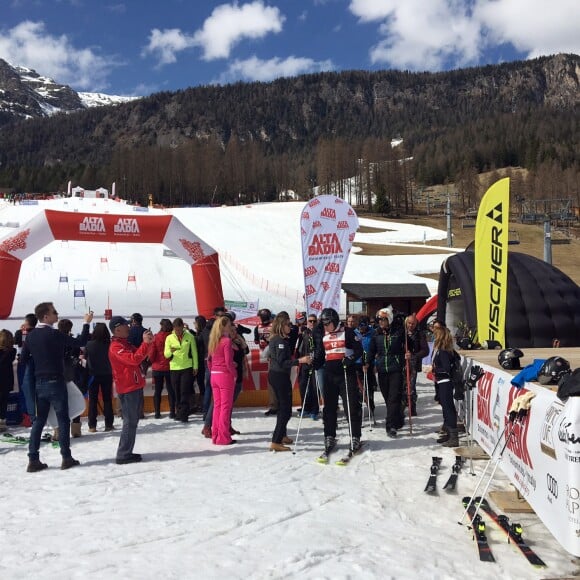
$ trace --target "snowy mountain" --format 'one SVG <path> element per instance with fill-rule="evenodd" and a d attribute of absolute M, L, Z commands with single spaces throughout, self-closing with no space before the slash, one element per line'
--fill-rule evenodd
<path fill-rule="evenodd" d="M 137 97 L 125 97 L 108 95 L 100 93 L 78 93 L 67 85 L 60 84 L 48 77 L 38 74 L 35 70 L 19 66 L 12 65 L 0 58 L 0 125 L 4 124 L 19 118 L 29 118 L 44 117 L 59 113 L 66 113 L 97 106 L 113 105 L 135 99 Z"/>

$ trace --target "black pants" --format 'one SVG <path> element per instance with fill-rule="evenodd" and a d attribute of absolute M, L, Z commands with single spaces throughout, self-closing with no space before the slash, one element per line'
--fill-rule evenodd
<path fill-rule="evenodd" d="M 330 436 L 336 437 L 337 425 L 337 411 L 339 394 L 342 399 L 345 410 L 348 409 L 351 424 L 352 436 L 360 439 L 361 433 L 362 411 L 360 390 L 358 388 L 355 369 L 347 369 L 346 376 L 347 385 L 345 385 L 345 372 L 342 367 L 342 363 L 333 364 L 331 368 L 327 362 L 324 373 L 324 408 L 323 412 L 324 432 L 325 437 Z M 349 405 L 347 405 L 347 388 L 348 390 L 348 401 Z"/>
<path fill-rule="evenodd" d="M 89 428 L 96 428 L 98 412 L 98 398 L 100 389 L 103 403 L 103 412 L 105 420 L 105 425 L 110 428 L 113 424 L 114 418 L 112 402 L 112 384 L 113 380 L 112 375 L 96 375 L 89 378 L 89 398 L 88 421 Z"/>
<path fill-rule="evenodd" d="M 6 419 L 9 395 L 10 392 L 9 387 L 0 386 L 0 419 Z"/>
<path fill-rule="evenodd" d="M 272 442 L 280 444 L 282 440 L 287 434 L 287 424 L 291 417 L 292 411 L 292 387 L 289 373 L 277 372 L 269 371 L 268 378 L 270 384 L 276 395 L 278 403 L 278 411 L 276 424 L 272 438 Z"/>
<path fill-rule="evenodd" d="M 404 420 L 402 409 L 402 400 L 403 376 L 401 371 L 396 371 L 389 373 L 378 373 L 379 386 L 387 408 L 386 421 L 386 430 L 395 429 L 399 429 L 403 426 Z"/>
<path fill-rule="evenodd" d="M 319 412 L 319 405 L 317 389 L 313 367 L 311 365 L 301 364 L 299 372 L 299 386 L 303 411 L 303 415 L 318 414 Z"/>
<path fill-rule="evenodd" d="M 154 410 L 156 415 L 160 415 L 161 398 L 164 385 L 166 386 L 168 396 L 170 411 L 170 416 L 175 418 L 175 392 L 171 382 L 171 376 L 170 371 L 153 371 L 152 373 L 154 384 Z"/>
<path fill-rule="evenodd" d="M 193 372 L 191 367 L 186 369 L 178 370 L 170 370 L 171 383 L 174 389 L 176 406 L 176 418 L 183 422 L 187 422 L 189 414 L 191 396 L 193 392 Z"/>
<path fill-rule="evenodd" d="M 437 382 L 439 397 L 439 401 L 442 408 L 444 425 L 449 428 L 456 429 L 457 427 L 457 414 L 453 397 L 453 384 L 447 379 Z"/>

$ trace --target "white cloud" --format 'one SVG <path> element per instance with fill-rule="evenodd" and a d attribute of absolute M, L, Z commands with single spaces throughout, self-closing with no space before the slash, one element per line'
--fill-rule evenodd
<path fill-rule="evenodd" d="M 149 44 L 142 51 L 142 56 L 149 54 L 153 54 L 157 57 L 159 66 L 172 63 L 176 61 L 176 53 L 184 50 L 194 45 L 193 38 L 184 33 L 179 29 L 164 29 L 166 30 L 153 29 L 150 34 L 149 39 Z"/>
<path fill-rule="evenodd" d="M 285 18 L 277 7 L 267 7 L 260 0 L 240 6 L 236 4 L 228 5 L 224 4 L 215 8 L 211 15 L 204 23 L 202 29 L 197 31 L 194 36 L 195 42 L 204 49 L 204 60 L 212 60 L 220 58 L 228 58 L 234 45 L 238 43 L 244 38 L 255 39 L 261 38 L 270 33 L 277 33 L 281 32 Z"/>
<path fill-rule="evenodd" d="M 510 44 L 518 51 L 527 53 L 529 57 L 560 52 L 580 53 L 580 36 L 577 31 L 580 20 L 580 2 L 576 0 L 466 0 L 405 0 L 350 0 L 349 11 L 363 23 L 380 23 L 378 31 L 382 39 L 370 49 L 369 55 L 372 63 L 384 63 L 397 68 L 406 68 L 414 70 L 440 70 L 450 63 L 455 66 L 464 66 L 478 63 L 483 52 L 493 46 L 503 43 Z"/>
<path fill-rule="evenodd" d="M 234 46 L 245 39 L 260 39 L 271 33 L 280 33 L 285 19 L 278 8 L 265 6 L 261 0 L 257 0 L 240 6 L 236 3 L 220 5 L 214 9 L 212 13 L 204 22 L 202 28 L 191 34 L 178 29 L 152 30 L 149 39 L 149 44 L 142 50 L 142 55 L 153 54 L 157 56 L 160 65 L 176 62 L 176 54 L 188 48 L 199 47 L 203 50 L 203 60 L 212 60 L 229 57 Z"/>
<path fill-rule="evenodd" d="M 290 56 L 284 59 L 278 58 L 263 60 L 254 56 L 248 59 L 235 61 L 230 64 L 227 71 L 223 73 L 217 82 L 224 83 L 238 80 L 267 82 L 282 77 L 294 76 L 302 74 L 332 70 L 335 68 L 331 60 L 319 61 L 314 61 L 313 59 Z"/>
<path fill-rule="evenodd" d="M 89 90 L 98 91 L 107 87 L 107 77 L 110 72 L 111 67 L 121 65 L 112 57 L 104 57 L 95 53 L 93 49 L 74 47 L 66 35 L 55 36 L 48 33 L 43 22 L 24 21 L 11 29 L 0 30 L 0 57 L 14 65 L 24 66 L 35 70 L 40 74 L 48 76 L 61 83 L 68 84 L 79 90 Z"/>
<path fill-rule="evenodd" d="M 502 0 L 493 2 L 489 0 L 479 0 L 474 9 L 474 15 L 486 29 L 489 39 L 499 43 L 510 43 L 518 50 L 527 54 L 529 58 L 562 52 L 580 54 L 580 2 L 576 0 L 514 0 Z"/>

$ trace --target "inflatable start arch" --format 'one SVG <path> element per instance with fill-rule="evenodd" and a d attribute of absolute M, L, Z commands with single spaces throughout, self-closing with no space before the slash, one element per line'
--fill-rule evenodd
<path fill-rule="evenodd" d="M 223 303 L 223 293 L 217 252 L 183 225 L 176 217 L 168 215 L 153 216 L 118 214 L 97 214 L 52 210 L 44 210 L 23 226 L 13 235 L 0 241 L 0 278 L 2 285 L 0 296 L 0 318 L 8 318 L 12 309 L 22 261 L 53 241 L 58 240 L 128 243 L 158 243 L 166 246 L 191 266 L 198 313 L 207 317 L 212 316 L 214 307 Z"/>

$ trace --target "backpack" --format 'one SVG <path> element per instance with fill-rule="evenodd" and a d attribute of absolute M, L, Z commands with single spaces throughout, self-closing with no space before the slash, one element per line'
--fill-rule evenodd
<path fill-rule="evenodd" d="M 453 361 L 451 367 L 450 378 L 453 388 L 453 396 L 455 400 L 464 400 L 465 387 L 464 374 L 461 357 L 455 350 L 453 356 Z"/>

